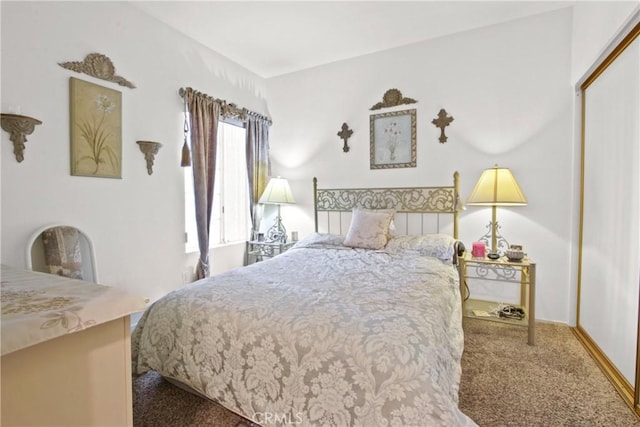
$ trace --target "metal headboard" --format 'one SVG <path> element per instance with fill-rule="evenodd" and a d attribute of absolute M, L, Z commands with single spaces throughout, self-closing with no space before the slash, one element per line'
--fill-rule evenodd
<path fill-rule="evenodd" d="M 415 214 L 438 214 L 438 223 L 440 214 L 449 214 L 453 216 L 453 236 L 458 239 L 458 213 L 462 205 L 459 196 L 459 172 L 454 172 L 453 177 L 453 186 L 391 188 L 369 188 L 333 189 L 318 189 L 317 178 L 313 177 L 315 231 L 318 232 L 318 212 L 351 212 L 355 206 L 370 209 L 395 209 L 396 213 Z"/>

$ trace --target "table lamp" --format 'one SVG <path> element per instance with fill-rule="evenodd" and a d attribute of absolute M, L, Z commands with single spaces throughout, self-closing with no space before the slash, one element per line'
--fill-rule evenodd
<path fill-rule="evenodd" d="M 259 203 L 266 204 L 276 204 L 278 209 L 275 224 L 268 229 L 266 236 L 267 241 L 286 243 L 287 234 L 280 215 L 280 206 L 283 204 L 296 204 L 287 180 L 280 177 L 275 178 L 271 178 L 259 200 Z"/>
<path fill-rule="evenodd" d="M 500 257 L 497 250 L 497 206 L 522 206 L 527 205 L 527 200 L 511 171 L 507 168 L 504 168 L 496 166 L 483 171 L 467 201 L 467 205 L 476 206 L 492 206 L 491 237 L 491 252 L 486 256 L 491 259 L 496 259 Z"/>

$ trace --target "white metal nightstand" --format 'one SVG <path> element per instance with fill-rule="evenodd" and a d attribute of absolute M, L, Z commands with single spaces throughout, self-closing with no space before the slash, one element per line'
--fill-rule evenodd
<path fill-rule="evenodd" d="M 517 282 L 519 276 L 520 288 L 520 305 L 525 315 L 522 320 L 492 316 L 488 317 L 474 315 L 474 311 L 490 311 L 492 307 L 496 307 L 497 302 L 469 299 L 463 302 L 463 316 L 524 326 L 528 328 L 528 341 L 529 345 L 535 345 L 535 280 L 536 263 L 527 257 L 519 261 L 511 261 L 504 256 L 495 260 L 487 258 L 473 258 L 468 251 L 464 256 L 460 257 L 460 263 L 459 270 L 461 291 L 464 292 L 464 286 L 467 279 L 478 279 L 495 282 Z"/>
<path fill-rule="evenodd" d="M 285 252 L 293 246 L 297 242 L 288 242 L 284 243 L 280 242 L 272 242 L 252 240 L 253 241 L 247 241 L 247 265 L 250 264 L 261 261 L 266 258 L 270 258 Z"/>

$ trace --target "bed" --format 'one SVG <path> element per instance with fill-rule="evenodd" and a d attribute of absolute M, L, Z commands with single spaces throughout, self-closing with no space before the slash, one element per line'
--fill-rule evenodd
<path fill-rule="evenodd" d="M 463 426 L 476 424 L 457 408 L 463 341 L 459 280 L 456 264 L 457 246 L 458 174 L 454 175 L 454 186 L 438 187 L 370 189 L 319 189 L 314 178 L 315 230 L 286 252 L 270 259 L 189 284 L 156 301 L 142 316 L 132 336 L 133 373 L 140 375 L 152 369 L 171 381 L 216 402 L 259 425 L 412 426 Z M 425 232 L 425 226 L 435 224 L 438 228 L 453 229 L 453 235 L 440 232 Z M 423 218 L 437 216 L 434 221 Z"/>

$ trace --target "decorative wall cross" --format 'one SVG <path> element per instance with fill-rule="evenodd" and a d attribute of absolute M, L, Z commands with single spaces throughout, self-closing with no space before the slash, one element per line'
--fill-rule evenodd
<path fill-rule="evenodd" d="M 349 129 L 348 125 L 345 123 L 343 123 L 341 131 L 336 134 L 345 141 L 344 142 L 343 150 L 345 153 L 349 151 L 350 148 L 347 143 L 348 139 L 350 138 L 353 133 L 353 130 Z"/>
<path fill-rule="evenodd" d="M 436 127 L 440 128 L 441 132 L 439 139 L 439 143 L 443 143 L 447 142 L 447 137 L 445 134 L 445 127 L 449 125 L 454 119 L 453 117 L 447 117 L 447 113 L 445 109 L 441 109 L 438 114 L 437 118 L 432 120 L 432 122 Z"/>

